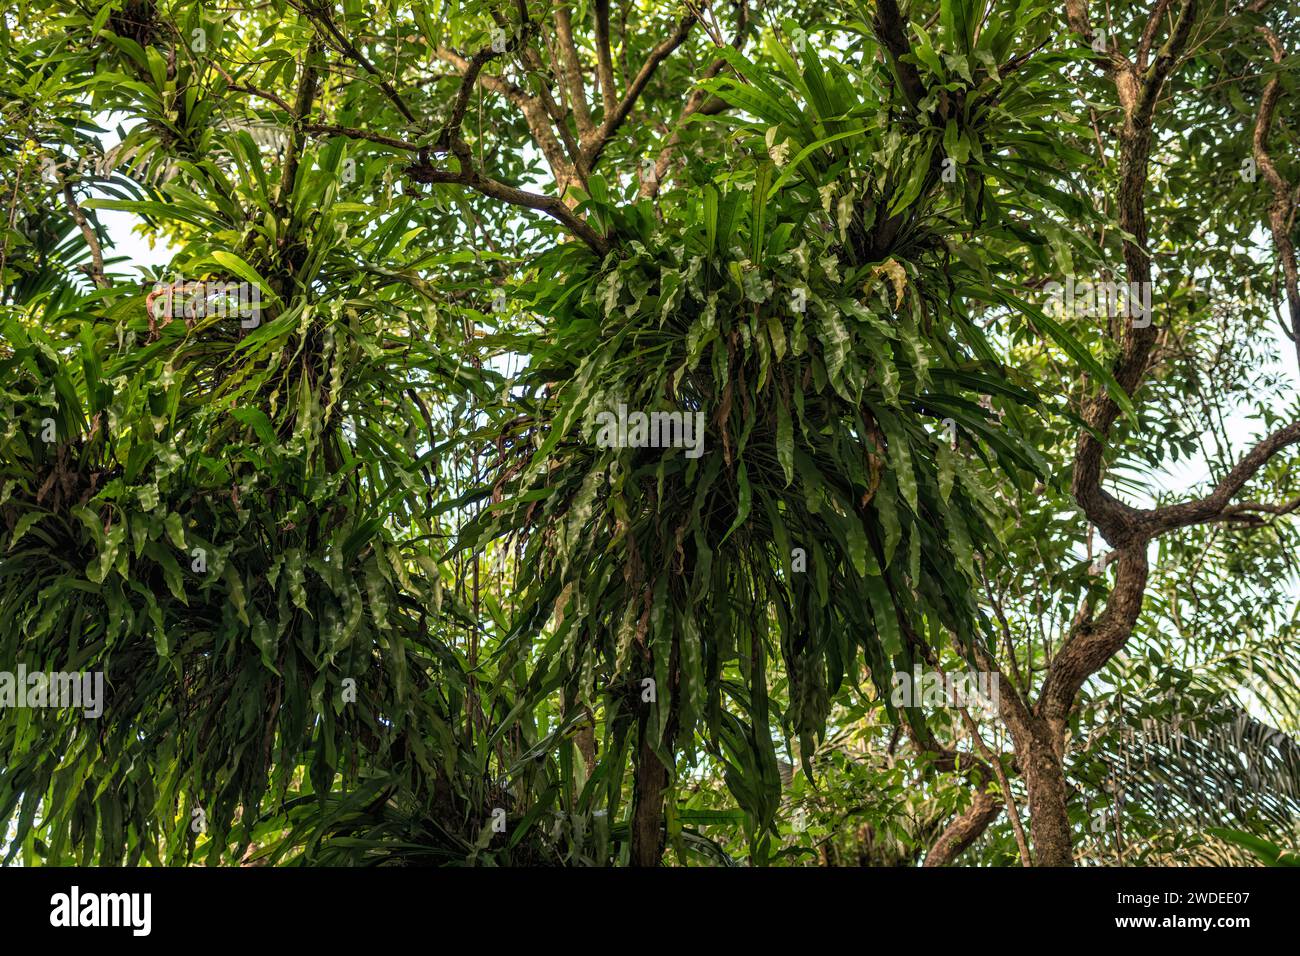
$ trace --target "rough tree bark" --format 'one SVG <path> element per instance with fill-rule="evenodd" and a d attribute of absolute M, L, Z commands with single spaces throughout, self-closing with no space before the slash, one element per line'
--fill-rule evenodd
<path fill-rule="evenodd" d="M 637 749 L 633 771 L 633 799 L 629 864 L 636 867 L 655 867 L 661 864 L 666 844 L 664 821 L 664 800 L 671 782 L 671 769 L 662 762 L 647 733 L 648 713 L 644 710 L 637 723 Z M 678 716 L 678 648 L 674 639 L 670 653 L 668 699 L 657 706 L 667 706 L 663 736 L 663 750 L 671 755 L 676 739 Z M 643 656 L 647 674 L 654 673 L 653 658 L 647 647 Z M 665 689 L 660 687 L 657 693 L 662 694 Z"/>
<path fill-rule="evenodd" d="M 1073 862 L 1063 761 L 1068 719 L 1080 687 L 1126 644 L 1141 613 L 1148 575 L 1147 546 L 1152 539 L 1178 528 L 1214 521 L 1249 520 L 1254 512 L 1287 513 L 1294 505 L 1232 504 L 1233 498 L 1274 454 L 1300 441 L 1300 422 L 1282 427 L 1254 446 L 1206 497 L 1159 509 L 1138 509 L 1121 502 L 1102 487 L 1105 445 L 1121 409 L 1112 396 L 1102 392 L 1085 403 L 1082 417 L 1092 430 L 1079 434 L 1071 489 L 1077 504 L 1113 550 L 1104 563 L 1114 566 L 1114 580 L 1102 614 L 1094 616 L 1086 604 L 1050 664 L 1038 697 L 1032 706 L 1014 693 L 1002 695 L 1000 714 L 1012 735 L 1028 792 L 1036 865 L 1067 866 Z M 1119 184 L 1117 195 L 1119 222 L 1128 235 L 1122 245 L 1128 283 L 1151 283 L 1151 265 L 1147 244 L 1146 191 L 1154 112 L 1165 83 L 1187 47 L 1198 0 L 1183 1 L 1168 37 L 1148 67 L 1148 59 L 1170 1 L 1161 0 L 1152 12 L 1142 36 L 1135 64 L 1110 40 L 1103 66 L 1115 85 L 1123 116 L 1119 131 Z M 1124 328 L 1120 352 L 1111 369 L 1128 396 L 1135 397 L 1150 366 L 1158 328 Z M 1090 43 L 1094 38 L 1086 0 L 1066 0 L 1066 16 L 1072 29 Z M 1255 139 L 1256 156 L 1267 155 L 1263 147 L 1276 92 L 1266 91 Z M 1284 272 L 1294 271 L 1294 254 L 1288 241 L 1277 245 Z M 1008 685 L 996 662 L 986 658 L 982 663 Z M 1267 0 L 1257 0 L 1251 7 L 1258 13 Z M 1296 302 L 1288 285 L 1288 304 Z"/>
<path fill-rule="evenodd" d="M 641 732 L 634 768 L 634 795 L 631 826 L 630 866 L 639 867 L 655 867 L 661 864 L 665 846 L 663 819 L 664 796 L 669 785 L 669 771 L 660 760 L 645 734 Z"/>
<path fill-rule="evenodd" d="M 1002 803 L 983 790 L 975 790 L 971 806 L 952 820 L 926 854 L 923 867 L 940 867 L 949 865 L 965 850 L 995 821 L 1002 811 Z"/>

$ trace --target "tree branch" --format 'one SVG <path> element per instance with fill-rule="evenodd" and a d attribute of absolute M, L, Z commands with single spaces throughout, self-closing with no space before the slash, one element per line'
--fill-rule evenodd
<path fill-rule="evenodd" d="M 323 124 L 315 123 L 302 125 L 303 131 L 310 134 L 331 136 L 338 135 L 370 141 L 396 149 L 414 152 L 418 152 L 420 147 L 412 143 L 400 139 L 355 128 L 331 124 Z"/>
<path fill-rule="evenodd" d="M 107 288 L 111 285 L 105 276 L 102 249 L 95 231 L 76 201 L 71 185 L 67 181 L 56 169 L 55 173 L 59 178 L 65 203 L 88 246 L 92 260 L 92 266 L 86 271 L 97 288 Z"/>
<path fill-rule="evenodd" d="M 1300 365 L 1300 272 L 1297 268 L 1296 250 L 1291 237 L 1291 230 L 1294 205 L 1293 190 L 1277 169 L 1268 150 L 1268 138 L 1275 110 L 1282 93 L 1279 73 L 1274 73 L 1265 86 L 1253 135 L 1253 153 L 1256 164 L 1271 188 L 1272 196 L 1268 209 L 1269 224 L 1275 249 L 1282 268 L 1290 322 L 1289 336 L 1293 341 Z M 1285 52 L 1275 33 L 1265 25 L 1256 29 L 1263 35 L 1269 47 L 1274 64 L 1281 64 Z"/>
<path fill-rule="evenodd" d="M 1002 812 L 1002 804 L 984 789 L 975 789 L 970 807 L 953 819 L 926 853 L 923 866 L 929 868 L 949 865 L 982 835 Z"/>
<path fill-rule="evenodd" d="M 525 92 L 502 77 L 479 71 L 475 78 L 484 88 L 503 96 L 521 112 L 537 145 L 547 160 L 557 184 L 557 193 L 563 198 L 569 185 L 580 178 L 574 162 L 556 137 L 552 124 L 551 116 L 542 100 Z M 447 48 L 438 47 L 433 51 L 434 55 L 457 68 L 463 76 L 469 69 L 471 61 Z"/>
<path fill-rule="evenodd" d="M 1114 79 L 1123 105 L 1127 110 L 1135 98 L 1137 85 L 1134 67 L 1112 37 L 1106 36 L 1102 38 L 1106 55 L 1105 72 Z M 1088 0 L 1065 0 L 1067 24 L 1088 44 L 1092 46 L 1098 36 L 1090 21 Z"/>
<path fill-rule="evenodd" d="M 461 76 L 461 81 L 447 121 L 439 134 L 439 142 L 445 146 L 449 146 L 453 138 L 460 135 L 460 131 L 470 98 L 481 70 L 487 62 L 504 53 L 506 51 L 495 51 L 489 46 L 478 51 L 465 63 Z"/>
<path fill-rule="evenodd" d="M 248 84 L 238 83 L 213 60 L 212 65 L 225 79 L 230 90 L 260 97 L 273 103 L 285 112 L 292 115 L 293 109 L 286 101 L 275 93 Z"/>
<path fill-rule="evenodd" d="M 289 201 L 295 182 L 306 135 L 303 125 L 305 119 L 310 114 L 317 95 L 319 75 L 317 61 L 321 51 L 320 41 L 313 37 L 304 56 L 295 103 L 291 112 L 292 124 L 284 164 L 284 169 L 277 192 L 277 204 L 283 216 L 289 211 Z"/>
<path fill-rule="evenodd" d="M 606 117 L 615 110 L 617 97 L 615 88 L 610 35 L 610 9 L 609 0 L 595 0 L 594 7 L 596 48 L 598 65 L 598 80 L 600 85 L 603 105 Z"/>
<path fill-rule="evenodd" d="M 1159 28 L 1161 19 L 1167 10 L 1171 0 L 1158 0 L 1157 4 L 1150 15 L 1144 28 L 1139 47 L 1136 63 L 1138 69 L 1143 70 L 1147 69 L 1149 55 Z"/>
<path fill-rule="evenodd" d="M 915 109 L 926 94 L 926 88 L 915 65 L 902 60 L 903 56 L 910 54 L 910 44 L 907 36 L 906 25 L 896 0 L 877 0 L 876 8 L 872 21 L 873 31 L 888 55 L 891 66 L 910 105 Z"/>
<path fill-rule="evenodd" d="M 1138 126 L 1145 126 L 1149 121 L 1154 110 L 1155 103 L 1165 82 L 1186 46 L 1197 10 L 1197 0 L 1185 0 L 1173 29 L 1152 65 L 1143 75 L 1134 121 Z"/>
<path fill-rule="evenodd" d="M 672 131 L 656 158 L 652 176 L 641 178 L 640 195 L 645 198 L 653 198 L 658 194 L 675 150 L 680 143 L 683 124 L 692 114 L 713 115 L 725 109 L 727 105 L 724 101 L 697 87 L 689 95 Z M 742 50 L 747 40 L 749 21 L 748 0 L 737 0 L 737 25 L 730 46 L 737 51 Z M 701 80 L 711 79 L 719 74 L 727 65 L 726 59 L 719 57 L 712 62 L 702 75 Z"/>
<path fill-rule="evenodd" d="M 581 64 L 573 36 L 570 11 L 568 3 L 560 3 L 555 6 L 555 17 L 561 55 L 565 65 L 563 75 L 563 79 L 568 90 L 580 139 L 591 132 L 593 125 L 584 83 Z"/>
<path fill-rule="evenodd" d="M 554 218 L 599 255 L 603 256 L 611 250 L 610 242 L 576 214 L 559 198 L 524 191 L 484 175 L 474 167 L 470 150 L 463 140 L 457 139 L 451 146 L 462 168 L 456 172 L 431 166 L 423 158 L 405 168 L 407 173 L 416 182 L 435 184 L 457 184 L 466 186 L 484 195 L 509 204 L 542 212 Z"/>
<path fill-rule="evenodd" d="M 1035 710 L 1058 734 L 1062 734 L 1075 696 L 1087 677 L 1101 668 L 1126 643 L 1141 612 L 1149 570 L 1146 555 L 1146 541 L 1136 541 L 1117 553 L 1115 582 L 1102 613 L 1095 618 L 1089 616 L 1079 619 L 1053 659 Z"/>
<path fill-rule="evenodd" d="M 959 708 L 964 722 L 974 742 L 987 762 L 993 767 L 998 779 L 1006 809 L 1011 822 L 1022 864 L 1026 868 L 1033 866 L 1032 859 L 1016 803 L 1012 794 L 1007 776 L 999 758 L 993 754 L 983 740 L 975 721 L 970 716 L 965 706 Z"/>
<path fill-rule="evenodd" d="M 1300 422 L 1294 422 L 1275 431 L 1251 449 L 1217 485 L 1211 493 L 1194 501 L 1142 512 L 1141 527 L 1144 537 L 1151 537 L 1179 528 L 1214 520 L 1223 516 L 1232 499 L 1241 489 L 1273 456 L 1286 447 L 1300 442 Z M 1262 510 L 1265 506 L 1255 506 Z"/>
<path fill-rule="evenodd" d="M 672 35 L 653 48 L 623 97 L 611 113 L 607 113 L 599 127 L 585 146 L 583 158 L 587 169 L 593 169 L 601 153 L 611 138 L 627 118 L 643 90 L 653 76 L 660 63 L 684 42 L 696 20 L 695 13 L 689 13 L 681 19 Z"/>
<path fill-rule="evenodd" d="M 376 80 L 381 90 L 408 122 L 417 127 L 421 125 L 399 94 L 356 46 L 337 29 L 329 8 L 324 6 L 315 9 L 308 3 L 299 4 L 289 1 L 314 24 L 324 29 L 337 44 L 340 50 L 356 62 Z"/>
<path fill-rule="evenodd" d="M 1128 67 L 1115 73 L 1115 82 L 1124 115 L 1120 131 L 1119 185 L 1117 197 L 1119 225 L 1128 235 L 1123 242 L 1123 257 L 1130 287 L 1149 287 L 1151 278 L 1150 259 L 1147 249 L 1146 190 L 1153 110 L 1164 82 L 1187 42 L 1197 0 L 1185 0 L 1176 27 L 1154 64 L 1140 83 Z M 1102 489 L 1103 445 L 1093 433 L 1107 437 L 1121 409 L 1111 396 L 1102 392 L 1085 403 L 1082 417 L 1092 430 L 1081 430 L 1077 443 L 1071 492 L 1090 521 L 1096 525 L 1108 542 L 1119 548 L 1131 536 L 1136 512 Z M 1124 330 L 1120 353 L 1112 367 L 1115 379 L 1128 395 L 1134 395 L 1148 368 L 1159 329 L 1150 324 L 1143 328 L 1131 325 Z M 1079 0 L 1066 4 L 1070 17 L 1086 16 L 1086 4 Z"/>

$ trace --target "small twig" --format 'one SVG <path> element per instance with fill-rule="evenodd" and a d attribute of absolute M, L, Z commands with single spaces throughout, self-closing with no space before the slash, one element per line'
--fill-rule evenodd
<path fill-rule="evenodd" d="M 63 196 L 68 209 L 82 234 L 90 250 L 93 264 L 88 274 L 98 288 L 108 288 L 110 283 L 105 276 L 101 246 L 95 231 L 76 201 L 71 185 L 67 181 L 56 169 L 55 174 L 61 183 Z"/>

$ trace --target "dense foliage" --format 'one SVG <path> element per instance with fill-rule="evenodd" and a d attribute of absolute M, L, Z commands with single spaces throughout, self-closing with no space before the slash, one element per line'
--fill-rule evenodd
<path fill-rule="evenodd" d="M 1295 261 L 1300 11 L 1292 2 L 1164 0 L 1091 12 L 1082 0 L 879 0 L 858 4 L 429 0 L 384 5 L 287 0 L 217 9 L 179 0 L 60 0 L 0 17 L 0 672 L 99 672 L 107 689 L 101 716 L 70 707 L 0 706 L 0 847 L 7 862 L 113 864 L 829 865 L 1287 862 L 1300 803 L 1300 664 L 1293 551 L 1300 303 Z M 978 673 L 999 690 L 992 702 L 899 700 L 919 673 Z M 1118 289 L 1128 311 L 1053 297 L 1066 284 Z M 115 253 L 155 242 L 159 269 Z"/>

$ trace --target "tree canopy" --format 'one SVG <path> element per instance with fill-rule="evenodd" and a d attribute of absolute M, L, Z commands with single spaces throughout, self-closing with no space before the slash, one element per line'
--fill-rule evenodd
<path fill-rule="evenodd" d="M 1119 865 L 1293 862 L 1300 797 L 1300 664 L 1294 543 L 1300 503 L 1300 280 L 1296 271 L 1300 7 L 1280 0 L 1151 0 L 1091 7 L 1085 0 L 873 0 L 850 3 L 558 0 L 273 1 L 217 7 L 181 0 L 57 0 L 7 11 L 0 28 L 0 682 L 5 674 L 102 674 L 102 714 L 0 686 L 0 857 L 29 864 L 624 865 Z M 149 241 L 157 264 L 123 254 Z"/>

